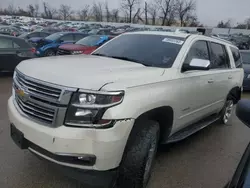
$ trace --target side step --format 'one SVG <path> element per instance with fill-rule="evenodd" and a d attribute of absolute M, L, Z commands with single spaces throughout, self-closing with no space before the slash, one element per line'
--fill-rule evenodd
<path fill-rule="evenodd" d="M 175 133 L 168 138 L 167 143 L 172 143 L 180 141 L 201 130 L 211 124 L 218 120 L 219 118 L 217 114 L 210 116 L 196 123 L 186 127 L 183 129 Z"/>

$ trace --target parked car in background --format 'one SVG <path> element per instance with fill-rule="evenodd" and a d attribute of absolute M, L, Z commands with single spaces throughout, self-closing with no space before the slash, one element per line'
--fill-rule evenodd
<path fill-rule="evenodd" d="M 18 29 L 14 27 L 8 26 L 2 26 L 4 27 L 0 27 L 0 34 L 8 35 L 13 36 L 18 36 L 22 34 L 22 32 Z"/>
<path fill-rule="evenodd" d="M 106 36 L 94 35 L 90 35 L 80 40 L 73 44 L 64 44 L 60 46 L 59 46 L 58 50 L 57 55 L 67 55 L 84 54 L 89 54 L 108 41 L 114 37 L 112 36 Z"/>
<path fill-rule="evenodd" d="M 242 60 L 243 66 L 242 64 L 244 71 L 244 75 L 243 88 L 245 91 L 249 91 L 250 89 L 250 50 L 241 50 L 240 52 L 241 54 Z"/>
<path fill-rule="evenodd" d="M 30 44 L 23 39 L 15 37 L 3 35 L 0 35 L 0 71 L 14 71 L 15 67 L 22 61 L 28 59 L 33 58 L 36 56 L 34 54 L 35 50 Z"/>
<path fill-rule="evenodd" d="M 32 38 L 44 38 L 50 35 L 50 33 L 46 32 L 42 32 L 36 31 L 34 32 L 30 32 L 24 33 L 18 36 L 20 38 L 27 39 L 25 40 Z"/>
<path fill-rule="evenodd" d="M 38 31 L 45 32 L 53 34 L 54 33 L 61 32 L 62 30 L 58 28 L 48 27 L 46 28 L 41 28 L 34 31 Z"/>
<path fill-rule="evenodd" d="M 110 35 L 114 34 L 110 31 L 112 31 L 112 29 L 105 28 L 102 28 L 98 29 L 92 29 L 92 30 L 88 32 L 88 34 L 93 35 Z"/>
<path fill-rule="evenodd" d="M 43 39 L 40 39 L 36 40 L 36 42 L 29 40 L 31 43 L 36 49 L 36 55 L 40 57 L 48 56 L 52 56 L 56 55 L 58 47 L 63 44 L 70 44 L 74 43 L 87 36 L 87 34 L 80 33 L 76 32 L 57 32 L 59 33 L 55 33 L 48 36 Z"/>
<path fill-rule="evenodd" d="M 87 34 L 93 29 L 78 29 L 78 33 L 79 32 Z"/>

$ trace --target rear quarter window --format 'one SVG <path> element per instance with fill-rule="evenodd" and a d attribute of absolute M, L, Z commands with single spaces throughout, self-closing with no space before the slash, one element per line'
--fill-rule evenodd
<path fill-rule="evenodd" d="M 230 49 L 232 53 L 234 60 L 236 68 L 242 68 L 242 64 L 241 55 L 238 49 L 233 47 L 230 47 Z"/>

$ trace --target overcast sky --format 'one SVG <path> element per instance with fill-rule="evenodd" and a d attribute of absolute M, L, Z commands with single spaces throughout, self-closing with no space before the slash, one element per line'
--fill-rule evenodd
<path fill-rule="evenodd" d="M 231 19 L 234 25 L 239 22 L 243 22 L 245 19 L 250 17 L 250 9 L 249 11 L 250 4 L 250 0 L 237 0 L 239 1 L 233 0 L 196 0 L 197 6 L 197 15 L 200 22 L 206 24 L 204 25 L 212 26 L 216 25 L 220 20 L 226 20 Z M 44 0 L 51 3 L 49 4 L 54 7 L 59 7 L 60 4 L 68 4 L 74 9 L 78 9 L 88 2 L 90 3 L 95 0 Z M 0 7 L 4 7 L 8 6 L 8 4 L 12 3 L 17 6 L 25 8 L 29 3 L 36 3 L 38 2 L 42 4 L 43 0 L 5 0 L 0 0 Z M 109 2 L 110 7 L 114 8 L 116 7 L 120 7 L 120 0 L 105 0 Z M 104 0 L 98 0 L 101 1 L 106 1 Z M 140 0 L 143 2 L 145 0 Z M 146 0 L 148 2 L 151 0 Z"/>

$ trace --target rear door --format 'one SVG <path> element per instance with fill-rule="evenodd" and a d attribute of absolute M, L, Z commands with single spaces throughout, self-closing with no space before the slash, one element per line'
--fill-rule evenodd
<path fill-rule="evenodd" d="M 210 72 L 214 73 L 213 74 L 213 79 L 212 77 L 213 85 L 213 95 L 211 95 L 211 99 L 213 100 L 213 103 L 216 108 L 222 108 L 224 104 L 228 94 L 231 89 L 232 85 L 231 82 L 234 78 L 233 71 L 229 56 L 226 46 L 222 44 L 213 42 L 210 42 L 210 50 L 211 62 L 212 64 Z"/>
<path fill-rule="evenodd" d="M 17 60 L 16 57 L 16 50 L 14 49 L 13 42 L 11 38 L 0 37 L 0 70 L 3 71 L 13 71 L 13 65 L 15 65 Z"/>

